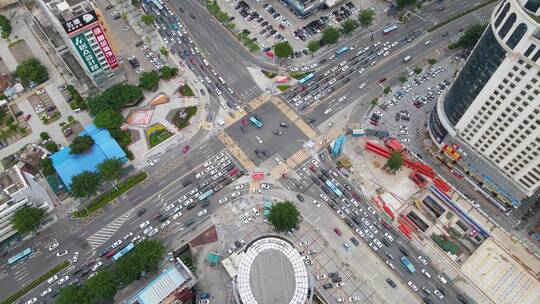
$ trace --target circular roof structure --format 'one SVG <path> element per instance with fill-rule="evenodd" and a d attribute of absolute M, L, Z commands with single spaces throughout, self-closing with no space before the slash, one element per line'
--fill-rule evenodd
<path fill-rule="evenodd" d="M 266 236 L 255 240 L 245 248 L 245 255 L 238 267 L 237 279 L 237 284 L 240 297 L 244 304 L 273 304 L 277 303 L 302 304 L 306 301 L 309 287 L 308 280 L 308 273 L 302 258 L 297 250 L 286 240 L 279 237 L 271 236 Z"/>

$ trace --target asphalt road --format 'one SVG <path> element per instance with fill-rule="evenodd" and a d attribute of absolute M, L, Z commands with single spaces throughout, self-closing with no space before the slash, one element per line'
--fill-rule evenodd
<path fill-rule="evenodd" d="M 392 225 L 389 230 L 381 225 L 381 215 L 364 199 L 358 199 L 357 216 L 368 220 L 356 225 L 351 219 L 355 214 L 355 206 L 351 204 L 352 192 L 361 193 L 351 186 L 351 192 L 344 188 L 345 183 L 351 185 L 338 171 L 326 154 L 325 161 L 316 160 L 320 167 L 318 168 L 311 163 L 312 159 L 308 160 L 296 168 L 296 174 L 301 177 L 293 183 L 285 178 L 281 180 L 290 190 L 300 192 L 307 196 L 315 198 L 323 207 L 334 213 L 331 207 L 333 205 L 340 210 L 341 218 L 348 218 L 352 224 L 352 231 L 356 239 L 363 241 L 367 244 L 374 242 L 365 232 L 371 230 L 367 224 L 374 226 L 378 233 L 374 233 L 374 238 L 382 242 L 386 241 L 389 246 L 385 244 L 375 252 L 384 263 L 390 263 L 395 267 L 394 272 L 406 286 L 410 280 L 419 288 L 417 293 L 420 297 L 427 296 L 435 303 L 457 303 L 456 295 L 460 292 L 455 290 L 451 282 L 443 284 L 435 277 L 441 273 L 430 264 L 425 265 L 418 259 L 420 255 L 429 262 L 429 257 L 416 249 Z M 336 180 L 341 186 L 341 191 L 346 195 L 339 198 L 332 194 L 329 188 L 320 182 L 314 183 L 313 178 L 318 179 L 318 174 L 325 179 L 330 179 L 322 175 L 322 170 L 328 170 L 329 177 Z M 400 258 L 404 255 L 398 246 L 404 247 L 408 254 L 408 258 L 416 270 L 412 275 L 401 263 Z M 442 300 L 434 296 L 433 292 L 435 288 L 439 289 L 443 288 L 447 293 Z M 425 287 L 433 294 L 429 296 L 421 291 L 421 287 Z M 353 231 L 358 228 L 367 236 L 362 237 Z M 393 236 L 393 242 L 382 235 L 386 232 Z M 423 268 L 431 275 L 430 279 L 420 272 Z M 328 204 L 320 195 L 325 194 L 330 198 Z M 343 241 L 353 248 L 353 244 L 345 237 Z M 305 203 L 314 203 L 308 199 Z M 385 253 L 389 252 L 393 260 Z M 373 212 L 369 211 L 367 207 L 372 208 Z M 347 196 L 346 202 L 341 200 Z M 350 213 L 345 212 L 345 208 Z M 336 235 L 331 237 L 340 237 Z"/>

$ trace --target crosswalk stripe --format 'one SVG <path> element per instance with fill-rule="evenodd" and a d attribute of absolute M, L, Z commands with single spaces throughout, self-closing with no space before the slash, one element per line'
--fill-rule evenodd
<path fill-rule="evenodd" d="M 93 250 L 100 246 L 108 240 L 122 225 L 130 216 L 133 210 L 130 210 L 107 225 L 86 239 L 86 240 L 91 246 Z"/>

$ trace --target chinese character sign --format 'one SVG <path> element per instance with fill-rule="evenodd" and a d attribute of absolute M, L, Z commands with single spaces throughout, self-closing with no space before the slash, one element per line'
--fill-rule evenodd
<path fill-rule="evenodd" d="M 100 25 L 97 26 L 93 28 L 92 27 L 92 32 L 100 48 L 103 53 L 105 58 L 111 69 L 117 68 L 118 64 L 118 63 L 115 55 L 109 44 L 107 39 Z"/>
<path fill-rule="evenodd" d="M 93 10 L 88 12 L 74 18 L 63 23 L 63 26 L 65 30 L 68 35 L 74 33 L 74 32 L 84 28 L 94 23 L 98 20 L 96 14 Z"/>
<path fill-rule="evenodd" d="M 81 58 L 92 75 L 97 75 L 103 72 L 102 66 L 100 64 L 87 39 L 84 33 L 81 33 L 71 38 L 72 42 L 73 43 Z"/>

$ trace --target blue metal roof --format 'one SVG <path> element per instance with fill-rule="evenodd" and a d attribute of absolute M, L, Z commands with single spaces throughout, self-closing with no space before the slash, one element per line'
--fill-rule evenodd
<path fill-rule="evenodd" d="M 87 152 L 80 154 L 70 154 L 70 147 L 65 147 L 51 156 L 53 166 L 65 185 L 69 188 L 73 177 L 85 171 L 95 172 L 97 169 L 97 165 L 107 159 L 116 158 L 126 162 L 127 158 L 125 153 L 115 140 L 106 129 L 99 129 L 94 124 L 86 125 L 85 130 L 80 133 L 79 136 L 87 135 L 92 137 L 95 143 Z"/>
<path fill-rule="evenodd" d="M 167 269 L 144 288 L 136 294 L 133 298 L 129 300 L 129 303 L 152 304 L 157 304 L 161 302 L 185 282 L 189 279 L 181 273 L 175 266 L 173 266 Z"/>

